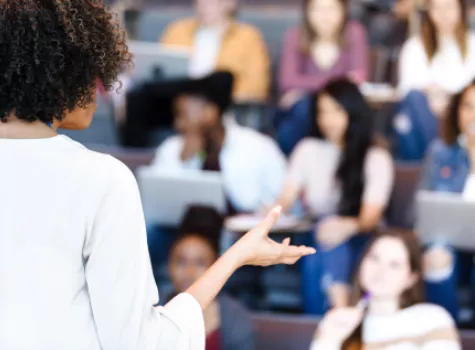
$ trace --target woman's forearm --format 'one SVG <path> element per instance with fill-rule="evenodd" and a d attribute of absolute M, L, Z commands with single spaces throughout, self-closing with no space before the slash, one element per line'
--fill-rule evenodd
<path fill-rule="evenodd" d="M 236 270 L 242 266 L 240 259 L 241 254 L 239 254 L 237 246 L 233 246 L 216 261 L 207 272 L 190 287 L 187 291 L 187 293 L 193 296 L 198 302 L 203 310 L 206 309 L 219 293 L 227 281 Z"/>

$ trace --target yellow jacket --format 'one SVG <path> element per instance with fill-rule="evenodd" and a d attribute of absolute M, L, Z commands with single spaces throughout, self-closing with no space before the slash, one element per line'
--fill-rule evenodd
<path fill-rule="evenodd" d="M 262 101 L 268 98 L 270 82 L 270 63 L 268 52 L 263 39 L 259 31 L 255 27 L 245 24 L 233 21 L 224 35 L 217 61 L 217 65 L 216 70 L 225 70 L 230 72 L 235 76 L 234 91 L 234 98 L 237 100 L 247 100 Z M 180 46 L 192 49 L 194 40 L 195 33 L 199 27 L 199 22 L 195 19 L 191 18 L 177 21 L 169 25 L 161 39 L 162 44 Z"/>

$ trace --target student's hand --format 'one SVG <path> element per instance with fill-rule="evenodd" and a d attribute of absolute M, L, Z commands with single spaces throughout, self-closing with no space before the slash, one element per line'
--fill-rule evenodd
<path fill-rule="evenodd" d="M 450 102 L 450 95 L 444 90 L 438 86 L 433 85 L 426 88 L 425 91 L 428 101 L 429 106 L 435 115 L 439 117 L 443 117 L 447 109 Z"/>
<path fill-rule="evenodd" d="M 258 226 L 247 233 L 230 249 L 234 249 L 235 256 L 239 257 L 238 265 L 241 266 L 247 265 L 264 266 L 279 264 L 295 264 L 302 256 L 310 255 L 316 253 L 315 249 L 303 246 L 294 246 L 290 245 L 290 239 L 286 238 L 281 245 L 268 237 L 270 230 L 277 220 L 281 211 L 281 207 L 275 207 Z"/>
<path fill-rule="evenodd" d="M 295 90 L 290 90 L 284 94 L 280 100 L 279 104 L 280 108 L 285 109 L 289 109 L 301 99 L 302 99 L 304 95 L 301 91 Z"/>
<path fill-rule="evenodd" d="M 352 218 L 347 218 L 336 216 L 330 217 L 324 220 L 319 224 L 317 226 L 315 233 L 317 242 L 322 245 L 327 249 L 331 249 L 341 244 L 350 238 L 350 237 L 358 232 L 358 226 L 356 220 Z"/>
<path fill-rule="evenodd" d="M 334 344 L 339 347 L 346 340 L 362 321 L 363 315 L 364 314 L 362 309 L 357 307 L 352 307 L 350 308 L 339 308 L 329 311 L 324 317 L 320 323 L 317 331 L 316 338 L 318 342 L 329 344 Z"/>
<path fill-rule="evenodd" d="M 183 146 L 181 154 L 181 160 L 186 161 L 194 157 L 198 154 L 204 150 L 205 141 L 203 135 L 198 132 L 186 132 L 183 136 Z"/>

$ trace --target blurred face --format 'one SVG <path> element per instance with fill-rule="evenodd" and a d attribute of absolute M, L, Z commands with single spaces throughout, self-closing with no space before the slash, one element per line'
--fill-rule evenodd
<path fill-rule="evenodd" d="M 349 121 L 349 117 L 345 109 L 340 105 L 333 98 L 326 94 L 324 94 L 319 97 L 317 104 L 318 113 L 317 124 L 323 135 L 323 137 L 329 141 L 339 145 L 343 144 Z"/>
<path fill-rule="evenodd" d="M 375 242 L 366 257 L 362 260 L 361 264 L 359 277 L 361 286 L 364 290 L 370 293 L 372 297 L 379 299 L 398 299 L 404 291 L 410 288 L 416 283 L 418 276 L 414 274 L 411 270 L 408 252 L 402 241 L 396 238 L 384 237 Z"/>
<path fill-rule="evenodd" d="M 216 114 L 216 108 L 204 99 L 203 98 L 185 95 L 183 95 L 176 98 L 174 102 L 174 107 L 175 117 L 174 121 L 176 130 L 181 134 L 194 133 L 204 133 L 208 127 L 212 126 L 219 118 Z"/>
<path fill-rule="evenodd" d="M 214 25 L 222 21 L 227 18 L 230 13 L 235 9 L 236 4 L 236 0 L 196 0 L 196 7 L 197 15 L 201 23 L 205 25 Z"/>
<path fill-rule="evenodd" d="M 472 85 L 464 94 L 462 98 L 458 113 L 459 115 L 459 126 L 461 133 L 465 135 L 470 141 L 475 142 L 475 86 Z"/>
<path fill-rule="evenodd" d="M 189 236 L 176 244 L 170 254 L 169 269 L 170 278 L 177 292 L 184 292 L 199 278 L 203 275 L 206 271 L 215 261 L 217 257 L 211 246 L 201 238 L 194 236 Z"/>
<path fill-rule="evenodd" d="M 428 13 L 430 18 L 433 23 L 438 33 L 444 35 L 453 35 L 454 32 L 459 22 L 462 20 L 461 15 L 461 9 L 458 0 L 430 0 L 429 3 Z"/>
<path fill-rule="evenodd" d="M 93 95 L 93 102 L 88 105 L 84 108 L 80 108 L 78 107 L 66 114 L 65 118 L 59 123 L 59 128 L 70 130 L 82 130 L 88 128 L 92 122 L 94 114 L 97 108 L 97 104 L 96 100 L 97 94 L 95 88 L 92 93 Z"/>
<path fill-rule="evenodd" d="M 342 4 L 339 0 L 310 0 L 307 11 L 308 21 L 319 37 L 328 38 L 332 38 L 336 36 L 343 24 L 345 15 L 345 10 Z"/>

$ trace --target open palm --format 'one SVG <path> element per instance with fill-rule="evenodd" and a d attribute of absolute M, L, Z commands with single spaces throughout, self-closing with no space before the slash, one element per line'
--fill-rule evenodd
<path fill-rule="evenodd" d="M 265 219 L 256 227 L 244 235 L 236 244 L 236 248 L 240 250 L 241 261 L 242 265 L 268 266 L 278 264 L 295 264 L 302 256 L 310 255 L 316 253 L 315 249 L 304 246 L 294 246 L 290 245 L 290 239 L 286 238 L 282 243 L 278 243 L 271 239 L 268 235 L 272 227 L 279 217 L 282 208 L 278 207 L 271 210 Z"/>

